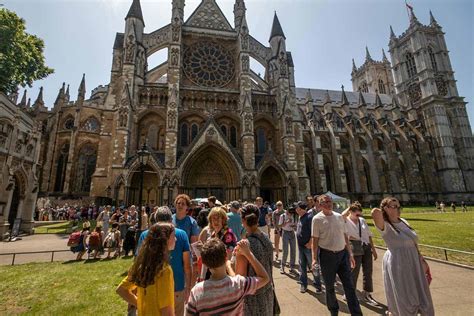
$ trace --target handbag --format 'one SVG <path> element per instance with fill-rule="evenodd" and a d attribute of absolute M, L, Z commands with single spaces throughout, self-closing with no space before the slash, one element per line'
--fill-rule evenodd
<path fill-rule="evenodd" d="M 364 250 L 363 248 L 362 241 L 360 240 L 350 240 L 350 243 L 353 256 L 360 256 L 364 254 Z M 360 239 L 362 237 L 361 230 L 361 222 L 359 218 L 359 235 Z"/>

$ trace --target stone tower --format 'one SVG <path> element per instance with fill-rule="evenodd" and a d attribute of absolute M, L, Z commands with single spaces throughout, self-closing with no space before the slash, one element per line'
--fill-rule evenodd
<path fill-rule="evenodd" d="M 353 85 L 353 91 L 360 91 L 364 93 L 374 93 L 378 92 L 382 94 L 390 94 L 394 93 L 393 77 L 391 71 L 391 66 L 385 54 L 385 52 L 382 48 L 382 61 L 377 61 L 372 58 L 367 47 L 366 48 L 366 57 L 363 65 L 357 68 L 353 59 L 351 78 Z"/>
<path fill-rule="evenodd" d="M 464 98 L 459 96 L 442 28 L 437 22 L 430 11 L 430 25 L 421 25 L 411 8 L 409 28 L 398 38 L 391 27 L 389 44 L 395 84 L 395 92 L 400 102 L 407 105 L 410 120 L 418 120 L 424 127 L 431 138 L 432 150 L 436 159 L 436 165 L 443 192 L 453 192 L 472 191 L 474 187 L 473 171 L 474 143 L 470 126 L 468 120 Z"/>

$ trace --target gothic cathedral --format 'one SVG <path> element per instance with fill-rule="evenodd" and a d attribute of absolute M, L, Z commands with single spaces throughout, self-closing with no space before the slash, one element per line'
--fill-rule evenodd
<path fill-rule="evenodd" d="M 458 93 L 442 29 L 432 14 L 429 26 L 421 24 L 412 11 L 408 29 L 399 37 L 391 30 L 389 44 L 390 62 L 384 52 L 382 61 L 373 60 L 367 49 L 365 62 L 359 68 L 353 62 L 352 79 L 354 92 L 301 88 L 295 86 L 295 71 L 291 53 L 287 50 L 284 32 L 275 13 L 268 46 L 252 37 L 247 24 L 244 0 L 235 0 L 234 25 L 230 24 L 214 0 L 204 0 L 185 22 L 184 17 L 185 0 L 172 0 L 172 22 L 150 33 L 144 33 L 145 24 L 139 0 L 133 0 L 125 21 L 125 30 L 115 37 L 110 83 L 94 89 L 90 98 L 86 98 L 85 77 L 81 82 L 76 101 L 70 101 L 69 88 L 63 85 L 51 110 L 45 107 L 41 97 L 29 108 L 25 97 L 18 105 L 27 109 L 43 125 L 40 155 L 39 194 L 45 196 L 106 200 L 116 204 L 147 203 L 151 205 L 169 204 L 177 193 L 186 193 L 194 197 L 217 196 L 221 201 L 252 200 L 259 194 L 266 200 L 287 202 L 328 191 L 367 203 L 380 200 L 382 196 L 392 194 L 406 202 L 470 199 L 474 190 L 474 141 L 466 110 L 466 103 Z M 139 196 L 141 170 L 137 152 L 145 145 L 150 153 L 145 166 L 143 196 Z M 161 50 L 168 50 L 168 61 L 149 70 L 147 57 Z M 262 76 L 250 68 L 252 58 L 266 69 Z"/>

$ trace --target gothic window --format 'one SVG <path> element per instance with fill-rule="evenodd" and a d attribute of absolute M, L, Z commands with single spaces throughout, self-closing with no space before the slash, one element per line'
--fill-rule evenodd
<path fill-rule="evenodd" d="M 360 150 L 362 150 L 366 151 L 367 149 L 367 145 L 366 141 L 363 138 L 359 138 L 359 146 Z"/>
<path fill-rule="evenodd" d="M 33 152 L 34 148 L 35 147 L 31 144 L 29 144 L 26 149 L 26 154 L 28 157 L 32 157 Z"/>
<path fill-rule="evenodd" d="M 234 77 L 235 66 L 234 59 L 231 53 L 223 46 L 219 44 L 211 42 L 199 42 L 189 47 L 184 51 L 183 66 L 184 72 L 188 79 L 199 86 L 210 87 L 223 87 L 229 83 Z"/>
<path fill-rule="evenodd" d="M 74 126 L 74 120 L 73 118 L 70 118 L 66 119 L 66 120 L 64 124 L 64 129 L 69 130 L 71 130 Z"/>
<path fill-rule="evenodd" d="M 324 167 L 326 184 L 326 190 L 329 191 L 333 191 L 332 185 L 332 181 L 331 164 L 330 159 L 325 155 L 323 158 Z"/>
<path fill-rule="evenodd" d="M 91 183 L 93 174 L 95 170 L 97 157 L 97 152 L 95 148 L 91 145 L 85 145 L 80 150 L 77 162 L 76 173 L 75 172 L 76 180 L 76 187 L 75 185 L 76 192 L 90 192 Z"/>
<path fill-rule="evenodd" d="M 264 154 L 266 150 L 267 144 L 266 135 L 264 128 L 261 127 L 257 129 L 257 154 Z"/>
<path fill-rule="evenodd" d="M 237 130 L 235 126 L 231 126 L 230 131 L 230 140 L 231 146 L 236 147 L 237 147 Z"/>
<path fill-rule="evenodd" d="M 100 127 L 100 123 L 99 122 L 96 118 L 92 117 L 91 117 L 87 119 L 83 125 L 82 129 L 85 131 L 92 132 L 99 132 Z"/>
<path fill-rule="evenodd" d="M 59 153 L 59 157 L 57 162 L 56 173 L 56 177 L 55 181 L 54 190 L 56 192 L 62 192 L 64 188 L 64 183 L 65 179 L 67 162 L 68 158 L 69 148 L 69 144 L 64 144 L 61 148 L 61 149 Z"/>
<path fill-rule="evenodd" d="M 184 147 L 188 146 L 188 125 L 187 123 L 183 123 L 181 126 L 180 131 L 180 146 L 182 147 Z"/>
<path fill-rule="evenodd" d="M 432 68 L 436 73 L 438 70 L 438 68 L 435 54 L 433 52 L 432 48 L 430 47 L 429 46 L 428 51 L 430 57 Z"/>
<path fill-rule="evenodd" d="M 227 127 L 225 125 L 221 125 L 221 130 L 223 134 L 227 137 Z"/>
<path fill-rule="evenodd" d="M 379 93 L 383 94 L 387 94 L 386 93 L 385 85 L 382 79 L 379 79 L 378 85 Z"/>
<path fill-rule="evenodd" d="M 360 91 L 364 93 L 368 93 L 368 86 L 366 82 L 363 82 L 360 88 L 359 89 Z"/>
<path fill-rule="evenodd" d="M 408 52 L 405 56 L 406 60 L 406 64 L 408 76 L 410 78 L 414 77 L 417 73 L 416 64 L 415 65 L 415 60 L 412 54 Z"/>
<path fill-rule="evenodd" d="M 395 148 L 396 152 L 400 153 L 401 151 L 400 147 L 399 142 L 398 140 L 395 140 Z"/>
<path fill-rule="evenodd" d="M 198 133 L 198 131 L 199 129 L 197 124 L 192 124 L 191 129 L 191 143 L 194 140 Z"/>
<path fill-rule="evenodd" d="M 382 140 L 378 138 L 376 140 L 377 149 L 380 151 L 384 151 L 384 145 Z"/>
<path fill-rule="evenodd" d="M 340 139 L 340 143 L 341 149 L 350 150 L 350 145 L 348 140 L 346 139 L 348 138 L 343 137 L 341 138 Z"/>
<path fill-rule="evenodd" d="M 157 150 L 158 148 L 159 129 L 157 125 L 156 124 L 152 124 L 149 128 L 148 130 L 147 139 L 147 145 L 154 150 Z"/>

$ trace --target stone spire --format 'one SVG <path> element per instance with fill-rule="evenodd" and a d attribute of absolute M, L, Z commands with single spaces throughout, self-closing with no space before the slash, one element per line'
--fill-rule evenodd
<path fill-rule="evenodd" d="M 361 105 L 365 106 L 367 105 L 362 93 L 363 92 L 359 90 L 359 98 L 358 103 L 359 107 Z"/>
<path fill-rule="evenodd" d="M 330 91 L 326 90 L 325 97 L 323 103 L 324 104 L 328 104 L 332 102 L 331 98 L 330 97 L 329 92 Z"/>
<path fill-rule="evenodd" d="M 59 90 L 57 97 L 54 103 L 54 106 L 56 106 L 64 100 L 65 92 L 65 82 L 63 82 L 62 86 Z"/>
<path fill-rule="evenodd" d="M 70 94 L 69 89 L 69 85 L 68 83 L 67 88 L 65 94 L 65 101 L 66 103 L 70 101 Z"/>
<path fill-rule="evenodd" d="M 378 90 L 376 90 L 375 103 L 375 108 L 382 107 L 383 105 L 381 99 L 379 95 Z"/>
<path fill-rule="evenodd" d="M 352 60 L 352 74 L 356 72 L 357 70 L 357 68 L 353 57 Z"/>
<path fill-rule="evenodd" d="M 77 101 L 83 102 L 85 98 L 86 91 L 85 84 L 85 75 L 84 73 L 78 90 L 78 97 Z"/>
<path fill-rule="evenodd" d="M 371 56 L 367 46 L 366 47 L 366 61 L 373 61 L 372 57 Z"/>
<path fill-rule="evenodd" d="M 28 110 L 31 106 L 31 98 L 28 98 L 28 100 L 26 104 L 26 108 L 28 108 Z"/>
<path fill-rule="evenodd" d="M 434 26 L 440 28 L 440 26 L 437 21 L 433 15 L 431 10 L 429 11 L 430 15 L 430 26 Z"/>
<path fill-rule="evenodd" d="M 145 24 L 144 21 L 141 8 L 140 1 L 141 0 L 133 0 L 132 4 L 129 10 L 125 19 L 132 18 L 136 18 L 142 21 L 143 24 Z"/>
<path fill-rule="evenodd" d="M 234 6 L 234 25 L 236 30 L 240 28 L 242 20 L 245 16 L 246 8 L 244 0 L 236 0 Z"/>
<path fill-rule="evenodd" d="M 23 108 L 26 107 L 27 101 L 27 90 L 25 89 L 21 100 L 19 104 L 18 105 L 18 106 Z"/>
<path fill-rule="evenodd" d="M 390 37 L 391 41 L 392 39 L 396 39 L 396 36 L 391 25 L 390 26 Z"/>
<path fill-rule="evenodd" d="M 382 47 L 382 61 L 385 62 L 389 62 L 386 56 L 384 49 Z"/>
<path fill-rule="evenodd" d="M 40 87 L 40 90 L 38 96 L 33 105 L 33 107 L 37 108 L 38 107 L 44 107 L 43 92 L 43 87 Z"/>
<path fill-rule="evenodd" d="M 344 85 L 341 86 L 342 91 L 341 102 L 342 105 L 347 105 L 349 104 L 346 94 L 344 90 Z"/>
<path fill-rule="evenodd" d="M 420 24 L 420 23 L 417 18 L 415 14 L 414 13 L 413 7 L 412 6 L 408 6 L 410 13 L 409 15 L 410 19 L 410 26 L 412 25 L 416 25 Z"/>
<path fill-rule="evenodd" d="M 273 23 L 271 33 L 269 40 L 271 40 L 273 37 L 280 36 L 286 39 L 277 15 L 276 11 L 275 11 Z"/>

